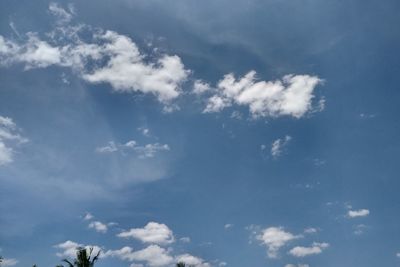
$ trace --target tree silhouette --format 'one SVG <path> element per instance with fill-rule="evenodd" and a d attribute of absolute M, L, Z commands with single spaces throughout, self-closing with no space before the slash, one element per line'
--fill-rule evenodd
<path fill-rule="evenodd" d="M 68 264 L 69 267 L 93 267 L 95 262 L 97 261 L 100 255 L 100 250 L 93 258 L 92 256 L 93 248 L 92 246 L 89 250 L 89 254 L 86 249 L 87 248 L 82 247 L 78 247 L 77 250 L 76 258 L 72 264 L 68 259 L 63 259 L 62 261 Z M 59 266 L 60 267 L 63 265 Z"/>

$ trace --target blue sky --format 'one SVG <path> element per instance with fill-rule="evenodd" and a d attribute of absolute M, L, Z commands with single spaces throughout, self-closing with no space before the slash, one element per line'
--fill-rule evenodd
<path fill-rule="evenodd" d="M 4 1 L 0 4 L 0 253 L 5 259 L 2 266 L 55 266 L 61 259 L 73 257 L 77 246 L 92 246 L 103 253 L 97 266 L 165 267 L 181 260 L 198 267 L 224 266 L 316 267 L 400 266 L 400 252 L 398 155 L 400 151 L 399 90 L 400 3 L 394 0 L 376 1 L 258 0 L 240 1 L 151 0 L 81 1 Z"/>

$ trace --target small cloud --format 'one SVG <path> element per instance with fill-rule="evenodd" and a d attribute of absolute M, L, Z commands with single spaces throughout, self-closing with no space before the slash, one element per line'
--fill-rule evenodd
<path fill-rule="evenodd" d="M 0 166 L 9 164 L 14 161 L 14 154 L 15 152 L 13 148 L 21 144 L 28 142 L 28 140 L 20 135 L 20 131 L 17 126 L 11 118 L 7 117 L 0 116 Z"/>
<path fill-rule="evenodd" d="M 150 222 L 142 228 L 133 228 L 127 231 L 121 232 L 116 236 L 123 238 L 132 238 L 137 239 L 144 243 L 161 244 L 167 244 L 174 243 L 175 239 L 172 231 L 167 225 L 155 222 Z"/>
<path fill-rule="evenodd" d="M 348 217 L 350 218 L 365 217 L 369 215 L 370 213 L 371 212 L 367 209 L 362 209 L 358 210 L 349 210 L 348 213 Z"/>
<path fill-rule="evenodd" d="M 233 224 L 229 223 L 225 224 L 224 227 L 225 229 L 229 229 L 233 227 Z"/>
<path fill-rule="evenodd" d="M 211 90 L 211 88 L 209 84 L 201 80 L 195 80 L 193 87 L 193 93 L 197 94 L 198 95 L 202 94 L 210 90 Z"/>
<path fill-rule="evenodd" d="M 307 227 L 304 231 L 304 233 L 309 234 L 317 233 L 318 231 L 318 229 L 310 227 L 308 229 Z"/>
<path fill-rule="evenodd" d="M 150 136 L 150 130 L 148 128 L 144 127 L 139 127 L 138 130 L 139 131 L 143 134 L 142 135 L 147 137 Z"/>
<path fill-rule="evenodd" d="M 57 252 L 56 254 L 58 257 L 65 258 L 75 258 L 78 248 L 86 248 L 87 252 L 88 251 L 93 248 L 93 254 L 95 255 L 100 251 L 102 251 L 101 247 L 96 245 L 85 245 L 69 240 L 65 241 L 65 242 L 58 244 L 53 247 L 60 249 L 61 249 L 61 252 Z"/>
<path fill-rule="evenodd" d="M 18 260 L 13 258 L 4 258 L 0 260 L 0 266 L 5 267 L 13 266 L 17 264 L 18 262 Z"/>
<path fill-rule="evenodd" d="M 86 220 L 90 220 L 94 218 L 94 217 L 91 213 L 87 212 L 84 216 L 83 219 Z"/>
<path fill-rule="evenodd" d="M 290 242 L 303 236 L 299 235 L 295 235 L 287 231 L 282 227 L 269 227 L 261 230 L 261 232 L 257 226 L 252 225 L 246 228 L 251 231 L 253 236 L 255 236 L 256 240 L 260 241 L 262 246 L 264 244 L 267 248 L 267 256 L 270 258 L 278 258 L 279 250 Z"/>
<path fill-rule="evenodd" d="M 106 233 L 108 229 L 107 225 L 99 221 L 94 221 L 90 223 L 89 223 L 88 227 L 92 229 L 94 229 L 98 232 L 102 233 Z"/>
<path fill-rule="evenodd" d="M 101 153 L 112 153 L 118 151 L 118 149 L 116 145 L 113 141 L 110 141 L 108 144 L 108 145 L 96 148 L 96 152 Z"/>
<path fill-rule="evenodd" d="M 281 138 L 276 140 L 272 143 L 271 150 L 271 154 L 275 159 L 279 157 L 282 153 L 283 149 L 287 146 L 290 141 L 291 141 L 292 137 L 288 135 L 287 135 L 283 138 Z"/>
<path fill-rule="evenodd" d="M 307 256 L 319 254 L 323 252 L 323 250 L 324 250 L 329 247 L 329 244 L 327 243 L 320 243 L 314 242 L 311 247 L 296 246 L 289 251 L 289 255 L 290 254 L 295 257 L 305 257 Z"/>
<path fill-rule="evenodd" d="M 61 5 L 57 3 L 51 2 L 49 5 L 49 12 L 56 17 L 57 17 L 58 21 L 56 21 L 60 24 L 62 24 L 67 23 L 71 21 L 74 15 L 74 10 L 72 5 L 69 6 L 69 10 L 68 11 L 61 6 Z"/>
<path fill-rule="evenodd" d="M 363 224 L 359 224 L 355 226 L 354 225 L 354 229 L 353 233 L 356 235 L 360 235 L 364 234 L 364 233 L 367 229 L 369 227 Z"/>

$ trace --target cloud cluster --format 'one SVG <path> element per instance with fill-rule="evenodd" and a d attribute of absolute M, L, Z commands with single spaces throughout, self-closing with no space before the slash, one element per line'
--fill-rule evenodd
<path fill-rule="evenodd" d="M 172 231 L 167 225 L 155 222 L 150 222 L 142 228 L 133 228 L 128 231 L 124 231 L 116 235 L 119 237 L 126 238 L 133 238 L 147 244 L 147 246 L 141 249 L 136 250 L 129 246 L 125 246 L 119 249 L 112 250 L 112 249 L 107 250 L 97 245 L 85 245 L 69 240 L 54 246 L 56 248 L 62 251 L 55 254 L 60 257 L 75 258 L 77 249 L 82 247 L 88 250 L 93 246 L 93 253 L 97 254 L 98 250 L 103 252 L 100 255 L 101 258 L 111 257 L 130 262 L 133 267 L 145 266 L 158 267 L 171 266 L 178 262 L 185 262 L 187 265 L 197 267 L 210 267 L 209 263 L 200 258 L 187 253 L 174 255 L 171 245 L 176 241 Z M 184 242 L 190 241 L 190 239 L 186 237 Z M 94 222 L 93 227 L 99 226 Z"/>
<path fill-rule="evenodd" d="M 11 118 L 7 117 L 0 116 L 0 166 L 8 164 L 12 162 L 13 158 L 14 150 L 12 146 L 27 142 L 28 140 L 19 134 L 19 130 L 14 122 Z"/>
<path fill-rule="evenodd" d="M 117 144 L 113 141 L 110 141 L 107 145 L 100 147 L 96 148 L 96 152 L 101 153 L 111 153 L 119 151 L 133 151 L 138 154 L 139 158 L 150 158 L 154 157 L 157 153 L 164 151 L 169 151 L 170 149 L 169 145 L 167 144 L 153 143 L 147 144 L 142 146 L 137 144 L 137 142 L 133 140 L 131 140 L 123 144 Z"/>
<path fill-rule="evenodd" d="M 82 24 L 77 26 L 63 25 L 51 32 L 46 34 L 46 39 L 41 39 L 38 33 L 27 33 L 23 42 L 19 42 L 0 36 L 0 58 L 3 65 L 22 63 L 26 69 L 35 68 L 45 68 L 51 66 L 69 67 L 83 79 L 90 83 L 109 83 L 114 91 L 123 92 L 138 92 L 155 95 L 162 103 L 168 103 L 180 95 L 181 85 L 186 79 L 189 73 L 185 68 L 180 58 L 175 55 L 167 55 L 151 56 L 141 53 L 136 44 L 127 36 L 108 30 L 96 29 Z M 67 23 L 72 19 L 73 13 L 64 9 L 57 4 L 52 3 L 49 7 L 50 12 L 58 17 L 59 22 Z M 83 31 L 86 38 L 81 37 Z"/>
<path fill-rule="evenodd" d="M 225 75 L 223 79 L 219 81 L 214 95 L 209 98 L 204 113 L 214 112 L 218 112 L 234 104 L 248 107 L 251 115 L 254 117 L 276 117 L 286 115 L 298 118 L 302 117 L 308 112 L 312 110 L 312 100 L 314 97 L 314 88 L 323 81 L 316 76 L 304 75 L 285 75 L 282 80 L 270 81 L 257 81 L 256 75 L 256 71 L 250 71 L 243 77 L 236 79 L 232 73 Z"/>

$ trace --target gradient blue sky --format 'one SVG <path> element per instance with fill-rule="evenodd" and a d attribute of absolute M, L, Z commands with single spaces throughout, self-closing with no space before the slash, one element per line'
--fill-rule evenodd
<path fill-rule="evenodd" d="M 224 0 L 154 0 L 20 1 L 2 0 L 0 6 L 0 253 L 5 259 L 4 266 L 55 266 L 63 258 L 73 256 L 75 246 L 82 245 L 98 246 L 104 253 L 97 266 L 170 266 L 182 259 L 197 266 L 352 267 L 400 266 L 400 183 L 399 179 L 400 125 L 400 63 L 400 2 L 396 0 L 373 1 L 267 0 L 230 1 Z"/>

